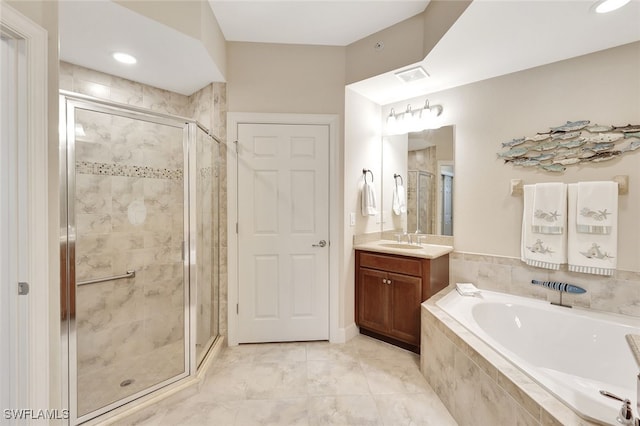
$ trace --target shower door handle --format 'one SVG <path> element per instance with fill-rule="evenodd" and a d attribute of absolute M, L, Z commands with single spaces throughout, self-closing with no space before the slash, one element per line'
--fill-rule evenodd
<path fill-rule="evenodd" d="M 325 247 L 327 244 L 328 243 L 324 240 L 320 240 L 317 244 L 313 244 L 312 247 Z"/>

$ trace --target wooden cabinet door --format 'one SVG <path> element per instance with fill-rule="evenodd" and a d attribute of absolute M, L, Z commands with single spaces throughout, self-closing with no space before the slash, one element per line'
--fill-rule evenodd
<path fill-rule="evenodd" d="M 387 333 L 389 329 L 388 325 L 390 317 L 389 313 L 390 305 L 390 286 L 387 282 L 387 273 L 366 268 L 359 268 L 358 297 L 358 325 L 374 331 L 383 333 Z"/>
<path fill-rule="evenodd" d="M 398 339 L 409 343 L 418 345 L 420 341 L 420 308 L 422 301 L 422 278 L 398 274 L 388 273 L 386 277 L 392 281 L 389 287 L 391 302 L 389 327 L 391 335 Z"/>

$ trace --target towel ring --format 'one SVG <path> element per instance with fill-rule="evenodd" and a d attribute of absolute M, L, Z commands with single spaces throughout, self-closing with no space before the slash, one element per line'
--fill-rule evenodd
<path fill-rule="evenodd" d="M 401 175 L 399 174 L 394 174 L 394 178 L 396 186 L 398 185 L 397 179 L 400 178 L 400 184 L 403 185 L 403 179 Z"/>
<path fill-rule="evenodd" d="M 371 175 L 371 182 L 375 181 L 374 180 L 374 176 L 371 170 L 363 168 L 363 172 L 365 183 L 367 180 L 367 173 L 370 173 Z"/>

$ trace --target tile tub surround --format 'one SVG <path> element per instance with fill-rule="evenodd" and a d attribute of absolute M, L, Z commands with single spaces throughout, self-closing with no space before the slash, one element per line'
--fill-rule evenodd
<path fill-rule="evenodd" d="M 420 374 L 418 366 L 419 359 L 415 354 L 359 334 L 347 343 L 309 342 L 266 344 L 250 344 L 224 348 L 196 394 L 191 392 L 159 403 L 110 424 L 133 426 L 182 425 L 193 426 L 218 425 L 259 426 L 270 425 L 343 425 L 415 425 L 456 426 L 455 421 Z"/>
<path fill-rule="evenodd" d="M 556 302 L 559 302 L 559 292 L 531 284 L 532 279 L 566 282 L 586 288 L 587 294 L 564 294 L 562 303 L 600 311 L 640 317 L 640 272 L 618 270 L 613 276 L 609 277 L 570 272 L 563 266 L 558 272 L 529 266 L 517 258 L 465 253 L 454 251 L 450 256 L 450 283 L 463 282 L 470 282 L 483 289 Z"/>
<path fill-rule="evenodd" d="M 461 426 L 472 425 L 547 425 L 584 426 L 596 424 L 581 418 L 556 398 L 483 342 L 437 306 L 435 302 L 450 290 L 445 290 L 431 299 L 423 303 L 421 309 L 421 322 L 422 326 L 420 370 L 443 403 Z"/>

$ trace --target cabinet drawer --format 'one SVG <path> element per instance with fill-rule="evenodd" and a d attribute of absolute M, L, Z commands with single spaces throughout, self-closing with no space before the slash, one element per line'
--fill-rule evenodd
<path fill-rule="evenodd" d="M 422 261 L 399 256 L 381 254 L 361 251 L 359 252 L 360 258 L 360 266 L 364 267 L 409 275 L 418 276 L 422 276 Z"/>

